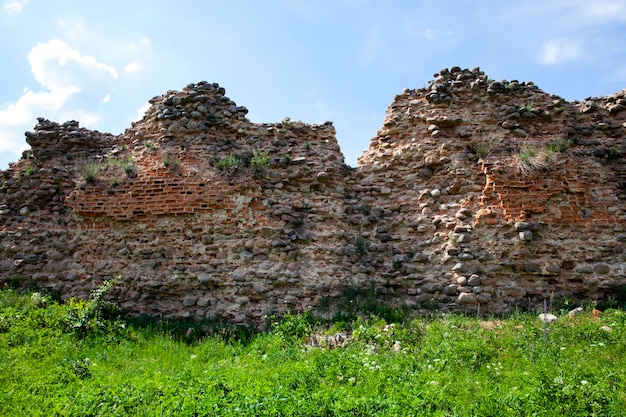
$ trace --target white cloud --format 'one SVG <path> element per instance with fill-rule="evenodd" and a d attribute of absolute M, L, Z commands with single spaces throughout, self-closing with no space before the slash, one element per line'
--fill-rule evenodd
<path fill-rule="evenodd" d="M 108 94 L 102 99 L 102 103 L 105 104 L 109 102 L 111 97 L 110 98 L 110 94 Z"/>
<path fill-rule="evenodd" d="M 43 86 L 50 89 L 61 88 L 67 86 L 68 79 L 72 76 L 71 71 L 67 71 L 62 67 L 66 67 L 72 62 L 77 64 L 82 68 L 90 72 L 105 72 L 115 79 L 117 79 L 118 75 L 115 68 L 99 62 L 92 56 L 88 55 L 81 55 L 79 51 L 72 48 L 64 42 L 58 39 L 54 39 L 46 43 L 39 43 L 29 52 L 28 57 L 34 77 Z M 56 68 L 50 68 L 51 63 Z"/>
<path fill-rule="evenodd" d="M 23 132 L 34 125 L 36 121 L 36 117 L 51 113 L 53 114 L 64 106 L 63 105 L 71 96 L 79 91 L 76 87 L 69 87 L 46 92 L 38 92 L 28 91 L 18 99 L 15 104 L 10 104 L 6 109 L 0 110 L 0 136 L 2 139 L 0 142 L 0 152 L 5 151 L 11 151 L 17 154 L 27 148 L 24 139 Z"/>
<path fill-rule="evenodd" d="M 544 43 L 541 50 L 539 58 L 540 62 L 545 65 L 554 65 L 569 61 L 579 60 L 582 56 L 581 48 L 579 42 L 574 41 L 562 38 L 557 39 L 552 39 Z"/>
<path fill-rule="evenodd" d="M 18 0 L 14 1 L 9 1 L 5 2 L 2 9 L 7 12 L 20 12 L 29 2 L 29 0 Z"/>
<path fill-rule="evenodd" d="M 130 121 L 137 121 L 141 120 L 144 116 L 146 112 L 151 106 L 151 104 L 149 103 L 145 103 L 144 105 L 140 107 L 137 111 L 136 118 L 133 120 Z"/>
<path fill-rule="evenodd" d="M 93 126 L 101 119 L 95 112 L 103 102 L 102 97 L 106 97 L 110 82 L 118 78 L 116 70 L 112 67 L 97 61 L 94 57 L 82 54 L 56 38 L 48 42 L 36 44 L 27 55 L 34 79 L 41 85 L 42 91 L 25 90 L 22 96 L 4 108 L 0 109 L 0 152 L 11 151 L 17 153 L 26 148 L 23 132 L 34 125 L 38 116 L 64 121 L 70 119 L 80 120 L 84 126 Z"/>
<path fill-rule="evenodd" d="M 142 71 L 142 67 L 140 63 L 136 62 L 132 62 L 125 66 L 124 71 L 125 72 L 130 74 L 137 73 Z"/>
<path fill-rule="evenodd" d="M 74 120 L 78 121 L 82 127 L 90 128 L 92 129 L 96 127 L 101 118 L 100 116 L 92 112 L 86 111 L 82 109 L 73 108 L 69 109 L 65 109 L 61 110 L 57 118 L 62 121 L 70 120 Z"/>

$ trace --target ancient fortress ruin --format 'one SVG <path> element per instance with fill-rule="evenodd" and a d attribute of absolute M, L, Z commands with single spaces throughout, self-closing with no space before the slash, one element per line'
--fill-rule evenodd
<path fill-rule="evenodd" d="M 349 289 L 369 292 L 385 303 L 413 308 L 505 314 L 517 309 L 534 308 L 551 299 L 601 299 L 618 294 L 626 284 L 626 90 L 610 96 L 571 102 L 542 91 L 532 83 L 490 80 L 481 70 L 455 67 L 438 72 L 426 88 L 402 91 L 388 109 L 384 124 L 355 168 L 346 166 L 331 123 L 312 125 L 287 119 L 278 123 L 256 124 L 246 118 L 247 109 L 234 103 L 219 85 L 202 82 L 153 98 L 145 117 L 119 136 L 87 130 L 74 121 L 61 124 L 42 119 L 26 137 L 32 148 L 0 175 L 0 285 L 47 287 L 65 297 L 85 298 L 104 280 L 120 277 L 112 294 L 130 314 L 146 314 L 166 318 L 220 318 L 235 322 L 258 322 L 265 315 L 310 308 L 321 313 Z"/>

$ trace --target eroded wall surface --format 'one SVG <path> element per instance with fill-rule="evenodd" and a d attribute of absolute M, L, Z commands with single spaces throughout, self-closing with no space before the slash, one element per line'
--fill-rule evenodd
<path fill-rule="evenodd" d="M 247 109 L 231 101 L 219 85 L 202 82 L 154 98 L 144 118 L 119 136 L 81 129 L 76 121 L 60 124 L 41 119 L 33 131 L 26 134 L 31 150 L 2 174 L 0 194 L 0 282 L 18 286 L 43 285 L 67 297 L 88 297 L 91 290 L 105 279 L 120 277 L 113 294 L 132 315 L 145 313 L 161 317 L 217 317 L 236 322 L 259 322 L 263 317 L 290 309 L 316 308 L 321 312 L 347 289 L 371 290 L 384 302 L 421 309 L 459 310 L 501 314 L 560 298 L 603 299 L 626 284 L 626 241 L 625 92 L 572 103 L 544 92 L 531 83 L 490 80 L 481 70 L 455 68 L 441 70 L 427 88 L 402 91 L 390 105 L 383 125 L 355 168 L 346 167 L 332 124 L 312 125 L 286 119 L 279 123 L 257 124 L 246 119 Z M 94 169 L 93 178 L 84 176 L 86 168 Z"/>

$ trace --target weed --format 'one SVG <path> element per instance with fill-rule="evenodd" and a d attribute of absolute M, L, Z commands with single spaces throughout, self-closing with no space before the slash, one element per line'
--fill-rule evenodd
<path fill-rule="evenodd" d="M 291 154 L 288 153 L 284 155 L 283 158 L 287 163 L 290 163 L 292 161 L 292 157 Z"/>
<path fill-rule="evenodd" d="M 395 256 L 392 262 L 392 266 L 393 270 L 398 271 L 402 269 L 403 265 L 403 260 L 398 258 L 395 258 Z"/>
<path fill-rule="evenodd" d="M 354 244 L 360 256 L 364 256 L 367 252 L 369 247 L 369 243 L 367 239 L 365 237 L 361 236 L 357 236 L 355 239 Z"/>
<path fill-rule="evenodd" d="M 312 331 L 312 316 L 307 312 L 300 314 L 294 314 L 288 311 L 283 316 L 280 320 L 276 320 L 272 322 L 272 333 L 273 333 L 281 337 L 285 342 L 296 342 L 300 341 Z"/>
<path fill-rule="evenodd" d="M 522 108 L 524 111 L 531 112 L 534 106 L 534 104 L 531 100 L 531 102 L 525 104 Z"/>
<path fill-rule="evenodd" d="M 89 184 L 93 184 L 97 178 L 100 173 L 101 167 L 98 162 L 83 160 L 79 160 L 76 165 L 76 170 L 81 174 L 85 181 Z"/>
<path fill-rule="evenodd" d="M 463 236 L 457 233 L 452 233 L 449 237 L 449 244 L 453 246 L 458 247 L 460 244 Z"/>
<path fill-rule="evenodd" d="M 539 149 L 529 145 L 520 150 L 517 156 L 517 164 L 516 164 L 518 173 L 525 176 L 533 174 L 538 171 L 549 171 L 551 168 L 554 161 L 554 152 L 548 148 L 541 148 Z"/>
<path fill-rule="evenodd" d="M 33 175 L 36 171 L 36 167 L 34 166 L 29 166 L 24 170 L 19 173 L 19 175 L 20 177 L 29 176 Z"/>
<path fill-rule="evenodd" d="M 490 151 L 489 147 L 488 147 L 484 144 L 477 144 L 475 148 L 474 147 L 474 152 L 479 158 L 483 158 L 489 155 Z"/>
<path fill-rule="evenodd" d="M 162 162 L 165 167 L 169 167 L 171 169 L 175 171 L 180 167 L 180 162 L 176 156 L 176 155 L 173 154 L 168 152 L 162 156 Z"/>
<path fill-rule="evenodd" d="M 110 321 L 111 318 L 119 317 L 121 311 L 117 305 L 111 302 L 104 300 L 105 295 L 111 290 L 118 280 L 107 280 L 91 292 L 91 299 L 87 301 L 80 301 L 73 299 L 70 302 L 68 314 L 66 320 L 70 330 L 79 340 L 100 333 L 105 333 L 119 327 L 119 323 Z"/>
<path fill-rule="evenodd" d="M 123 164 L 122 167 L 124 171 L 129 178 L 133 178 L 137 177 L 137 168 L 131 163 L 133 162 L 130 162 Z"/>
<path fill-rule="evenodd" d="M 115 167 L 121 167 L 129 178 L 135 178 L 137 175 L 137 170 L 133 163 L 132 159 L 130 156 L 123 158 L 116 158 L 108 154 L 106 165 L 106 167 L 114 166 Z"/>
<path fill-rule="evenodd" d="M 307 141 L 308 142 L 305 142 L 304 146 L 305 150 L 310 150 L 312 145 L 311 146 L 311 142 Z"/>
<path fill-rule="evenodd" d="M 11 275 L 9 279 L 8 286 L 9 284 L 9 288 L 18 288 L 22 286 L 25 280 L 24 276 L 22 275 Z"/>
<path fill-rule="evenodd" d="M 269 150 L 261 151 L 257 149 L 253 149 L 253 155 L 250 162 L 254 170 L 255 175 L 259 178 L 263 178 L 265 176 L 267 168 L 269 165 Z"/>
<path fill-rule="evenodd" d="M 537 156 L 537 150 L 533 147 L 529 146 L 524 148 L 520 151 L 518 156 L 520 161 L 524 162 L 528 162 L 529 161 L 533 158 Z"/>
<path fill-rule="evenodd" d="M 490 155 L 495 149 L 498 143 L 498 142 L 492 139 L 488 138 L 480 138 L 475 140 L 469 145 L 469 149 L 479 158 L 483 159 Z"/>
<path fill-rule="evenodd" d="M 607 156 L 607 160 L 609 161 L 613 161 L 619 158 L 620 157 L 620 153 L 618 149 L 616 147 L 612 147 L 608 149 Z"/>
<path fill-rule="evenodd" d="M 150 141 L 147 140 L 143 142 L 144 147 L 145 147 L 150 150 L 154 150 L 156 147 L 156 145 L 151 141 Z"/>
<path fill-rule="evenodd" d="M 241 164 L 241 159 L 235 156 L 231 155 L 223 159 L 220 159 L 217 164 L 218 169 L 223 170 L 227 170 L 231 169 L 236 168 Z"/>
<path fill-rule="evenodd" d="M 90 368 L 91 362 L 89 358 L 83 358 L 81 359 L 72 360 L 66 359 L 63 362 L 64 366 L 70 370 L 73 374 L 81 380 L 84 380 L 92 376 Z"/>
<path fill-rule="evenodd" d="M 570 147 L 571 146 L 570 141 L 566 140 L 568 139 L 559 138 L 554 142 L 549 144 L 547 148 L 549 150 L 553 152 L 557 152 L 562 153 L 566 152 Z"/>

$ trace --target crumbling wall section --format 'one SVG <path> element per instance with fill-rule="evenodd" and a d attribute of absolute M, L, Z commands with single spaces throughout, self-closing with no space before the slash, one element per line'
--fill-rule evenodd
<path fill-rule="evenodd" d="M 65 297 L 86 297 L 102 280 L 121 277 L 114 294 L 131 315 L 145 313 L 161 317 L 218 317 L 237 322 L 261 322 L 264 316 L 311 307 L 321 313 L 347 289 L 368 290 L 381 301 L 418 310 L 433 309 L 505 314 L 517 308 L 532 308 L 554 298 L 602 299 L 626 284 L 626 183 L 624 127 L 626 112 L 625 92 L 570 103 L 540 90 L 534 83 L 490 80 L 480 69 L 442 69 L 425 89 L 402 91 L 390 105 L 383 125 L 355 168 L 346 167 L 331 123 L 312 125 L 286 119 L 278 123 L 256 124 L 246 118 L 247 109 L 230 100 L 219 85 L 202 82 L 153 98 L 145 116 L 119 137 L 83 129 L 75 122 L 60 124 L 41 119 L 27 139 L 33 149 L 3 174 L 0 192 L 0 282 L 16 286 L 43 285 Z"/>

